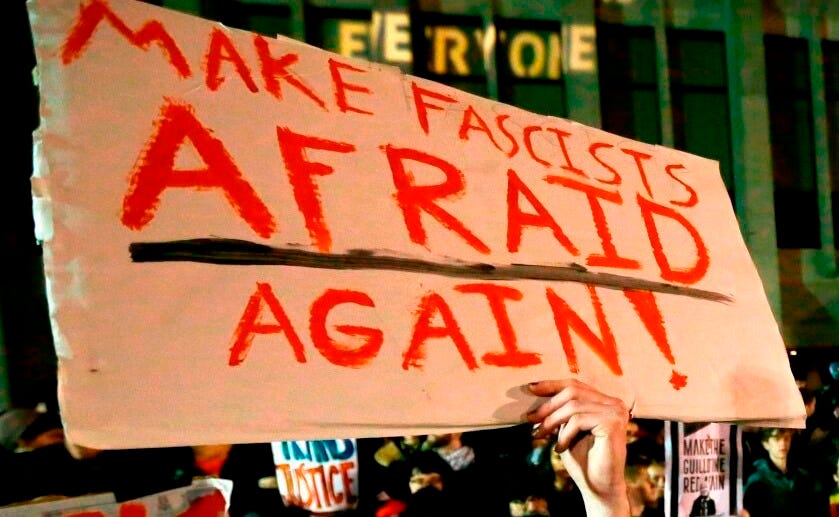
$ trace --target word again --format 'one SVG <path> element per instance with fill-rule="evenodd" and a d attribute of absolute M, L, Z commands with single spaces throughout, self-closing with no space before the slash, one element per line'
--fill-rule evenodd
<path fill-rule="evenodd" d="M 514 287 L 490 283 L 461 283 L 453 286 L 453 295 L 483 298 L 496 325 L 500 349 L 484 353 L 479 358 L 445 296 L 430 290 L 417 299 L 411 334 L 402 354 L 401 368 L 405 370 L 422 369 L 433 346 L 440 346 L 440 340 L 453 346 L 467 370 L 476 370 L 484 366 L 515 368 L 528 368 L 542 363 L 541 353 L 520 349 L 514 323 L 507 309 L 507 304 L 523 300 L 524 294 Z M 376 302 L 366 293 L 355 289 L 325 289 L 310 305 L 307 326 L 312 345 L 319 354 L 333 365 L 350 368 L 363 368 L 377 358 L 386 340 L 384 332 L 379 328 L 353 324 L 336 324 L 329 328 L 327 322 L 330 312 L 338 306 L 355 306 L 361 310 L 376 309 Z M 609 323 L 607 312 L 595 286 L 585 285 L 595 316 L 598 331 L 593 329 L 553 287 L 545 288 L 545 300 L 552 315 L 567 363 L 572 374 L 580 371 L 577 349 L 572 336 L 576 334 L 615 376 L 623 375 L 616 338 Z M 270 283 L 258 282 L 246 305 L 233 336 L 228 362 L 230 366 L 238 366 L 245 362 L 257 336 L 283 335 L 298 363 L 308 362 L 306 346 L 279 298 Z M 653 292 L 624 289 L 622 293 L 650 336 L 655 346 L 671 365 L 675 365 L 663 318 Z M 673 369 L 669 382 L 677 391 L 686 385 L 687 377 Z M 626 306 L 612 310 L 625 311 Z"/>

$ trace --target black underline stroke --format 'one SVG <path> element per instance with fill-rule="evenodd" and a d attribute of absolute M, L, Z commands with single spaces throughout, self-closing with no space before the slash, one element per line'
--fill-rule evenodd
<path fill-rule="evenodd" d="M 519 264 L 497 265 L 486 263 L 442 263 L 413 258 L 379 255 L 369 250 L 357 250 L 344 254 L 330 254 L 290 248 L 278 248 L 243 240 L 216 238 L 201 238 L 159 242 L 134 242 L 129 245 L 131 260 L 136 263 L 151 262 L 175 262 L 180 261 L 226 265 L 271 265 L 340 270 L 385 270 L 437 275 L 455 278 L 487 280 L 536 280 L 586 283 L 614 289 L 642 290 L 690 297 L 704 300 L 729 303 L 733 301 L 730 296 L 712 291 L 606 273 L 592 272 L 579 265 L 555 266 Z"/>

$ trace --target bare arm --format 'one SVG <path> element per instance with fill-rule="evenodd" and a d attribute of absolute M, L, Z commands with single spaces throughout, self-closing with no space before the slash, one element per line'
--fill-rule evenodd
<path fill-rule="evenodd" d="M 529 387 L 533 395 L 549 398 L 528 415 L 528 420 L 535 426 L 534 437 L 545 437 L 557 431 L 557 449 L 570 474 L 582 492 L 587 514 L 591 516 L 612 517 L 626 517 L 630 515 L 624 473 L 626 457 L 626 432 L 630 413 L 621 400 L 604 394 L 592 387 L 574 379 L 533 382 Z"/>

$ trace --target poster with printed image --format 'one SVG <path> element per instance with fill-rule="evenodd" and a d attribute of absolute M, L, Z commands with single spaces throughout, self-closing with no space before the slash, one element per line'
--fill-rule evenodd
<path fill-rule="evenodd" d="M 334 512 L 354 508 L 358 497 L 358 464 L 357 441 L 353 439 L 335 440 L 285 441 L 271 443 L 279 490 L 287 506 L 297 506 L 313 512 Z"/>
<path fill-rule="evenodd" d="M 665 514 L 671 517 L 736 516 L 742 510 L 742 431 L 737 425 L 722 423 L 691 423 L 667 422 L 665 426 L 666 435 L 665 446 L 667 477 L 665 492 Z"/>

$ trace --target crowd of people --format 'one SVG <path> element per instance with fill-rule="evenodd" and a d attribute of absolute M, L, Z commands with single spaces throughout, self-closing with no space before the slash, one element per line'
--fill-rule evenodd
<path fill-rule="evenodd" d="M 531 387 L 549 400 L 520 425 L 490 430 L 440 434 L 357 439 L 357 492 L 349 510 L 317 515 L 279 492 L 273 451 L 270 443 L 209 445 L 135 450 L 94 450 L 70 442 L 64 437 L 56 411 L 20 409 L 0 414 L 0 507 L 53 498 L 110 492 L 119 500 L 128 500 L 190 484 L 197 477 L 218 477 L 234 481 L 229 514 L 234 517 L 333 515 L 383 517 L 403 517 L 451 515 L 503 517 L 613 515 L 637 517 L 665 516 L 664 491 L 666 479 L 664 421 L 633 419 L 616 399 L 595 400 L 594 407 L 611 409 L 603 414 L 571 414 L 560 394 L 569 392 L 564 385 L 545 383 L 551 387 Z M 808 414 L 806 429 L 743 428 L 743 517 L 799 515 L 833 517 L 839 515 L 830 500 L 839 502 L 837 452 L 839 441 L 839 390 L 829 385 L 817 391 L 801 387 Z M 689 516 L 720 515 L 705 485 L 693 505 Z M 573 388 L 587 397 L 606 397 L 587 386 L 583 391 Z"/>

